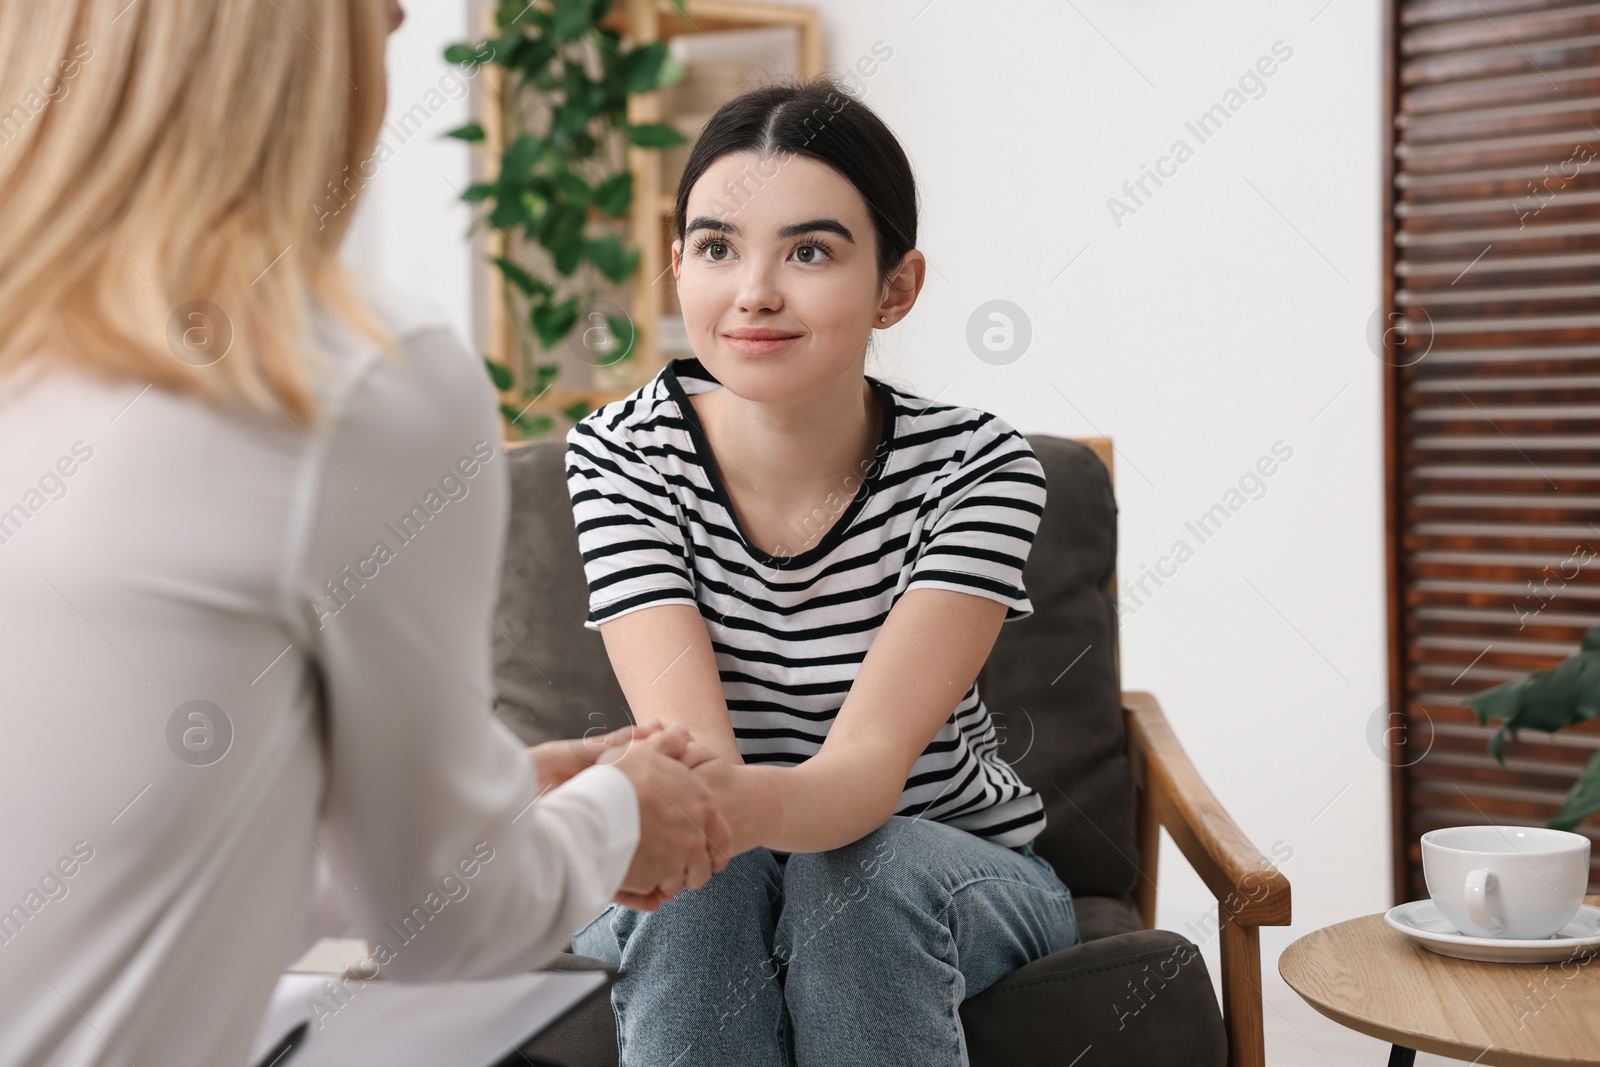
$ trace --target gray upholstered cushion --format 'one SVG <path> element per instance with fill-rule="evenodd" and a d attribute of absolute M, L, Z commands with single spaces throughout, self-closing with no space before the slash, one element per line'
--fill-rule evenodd
<path fill-rule="evenodd" d="M 987 663 L 982 694 L 996 721 L 1006 723 L 1006 742 L 1000 752 L 1044 799 L 1048 824 L 1034 845 L 1076 895 L 1115 896 L 1129 894 L 1136 878 L 1133 787 L 1127 759 L 1116 645 L 1117 620 L 1109 586 L 1116 561 L 1116 506 L 1106 468 L 1088 447 L 1072 440 L 1042 435 L 1028 435 L 1048 481 L 1046 509 L 1023 572 L 1024 585 L 1035 612 L 1030 617 L 1004 624 Z"/>
<path fill-rule="evenodd" d="M 500 592 L 495 620 L 494 665 L 497 692 L 496 713 L 527 743 L 582 736 L 590 727 L 619 728 L 631 722 L 621 689 L 610 666 L 600 634 L 583 629 L 589 598 L 565 479 L 565 442 L 550 441 L 509 448 L 505 454 L 511 486 L 511 504 Z"/>
<path fill-rule="evenodd" d="M 1052 955 L 1021 968 L 962 1005 L 960 1011 L 972 1065 L 982 1067 L 1226 1067 L 1227 1038 L 1209 974 L 1196 946 L 1180 935 L 1165 930 L 1142 930 L 1094 940 Z"/>

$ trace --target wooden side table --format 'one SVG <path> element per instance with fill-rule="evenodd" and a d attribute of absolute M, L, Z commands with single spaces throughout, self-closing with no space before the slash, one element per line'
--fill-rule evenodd
<path fill-rule="evenodd" d="M 1434 954 L 1387 926 L 1381 913 L 1320 929 L 1295 941 L 1280 955 L 1279 972 L 1288 984 L 1319 1012 L 1347 1027 L 1392 1043 L 1390 1067 L 1410 1067 L 1418 1049 L 1479 1064 L 1524 1067 L 1555 1065 L 1600 1065 L 1600 956 L 1551 964 L 1500 964 L 1461 960 Z M 1600 895 L 1585 900 L 1600 905 Z"/>

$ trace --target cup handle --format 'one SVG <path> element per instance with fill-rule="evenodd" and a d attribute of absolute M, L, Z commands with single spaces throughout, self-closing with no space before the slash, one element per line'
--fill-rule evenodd
<path fill-rule="evenodd" d="M 1489 906 L 1489 892 L 1496 888 L 1497 881 L 1493 872 L 1485 868 L 1478 868 L 1470 871 L 1466 878 L 1464 896 L 1464 901 L 1469 920 L 1490 932 L 1491 936 L 1499 934 L 1503 928 L 1503 923 L 1493 915 Z"/>

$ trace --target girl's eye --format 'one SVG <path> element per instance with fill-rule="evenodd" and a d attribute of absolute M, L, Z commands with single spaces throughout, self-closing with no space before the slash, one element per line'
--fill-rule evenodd
<path fill-rule="evenodd" d="M 831 256 L 831 250 L 825 245 L 818 242 L 808 242 L 797 247 L 793 254 L 797 261 L 806 264 L 815 264 L 823 262 Z"/>
<path fill-rule="evenodd" d="M 731 257 L 732 251 L 726 242 L 719 238 L 707 236 L 696 242 L 694 249 L 697 255 L 711 262 L 721 262 Z"/>

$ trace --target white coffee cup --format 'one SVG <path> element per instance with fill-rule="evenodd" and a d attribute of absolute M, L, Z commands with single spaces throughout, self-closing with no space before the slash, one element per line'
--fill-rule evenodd
<path fill-rule="evenodd" d="M 1590 841 L 1583 835 L 1548 828 L 1492 825 L 1439 828 L 1421 835 L 1422 859 L 1427 889 L 1438 910 L 1462 933 L 1478 937 L 1514 939 L 1545 939 L 1572 920 L 1583 900 L 1589 877 Z"/>

